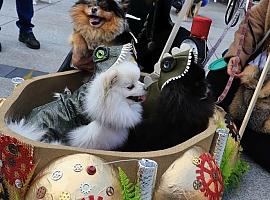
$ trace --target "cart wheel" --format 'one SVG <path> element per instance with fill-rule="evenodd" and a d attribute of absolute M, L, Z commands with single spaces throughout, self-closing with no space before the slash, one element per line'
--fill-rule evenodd
<path fill-rule="evenodd" d="M 2 46 L 0 42 L 0 53 L 2 50 Z"/>

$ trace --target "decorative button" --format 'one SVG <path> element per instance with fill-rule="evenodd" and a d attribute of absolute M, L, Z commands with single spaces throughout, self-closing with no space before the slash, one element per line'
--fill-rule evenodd
<path fill-rule="evenodd" d="M 114 193 L 114 188 L 113 187 L 109 187 L 106 189 L 106 193 L 108 196 L 112 196 Z"/>
<path fill-rule="evenodd" d="M 80 187 L 81 192 L 86 195 L 90 193 L 92 189 L 92 186 L 88 183 L 82 183 Z"/>
<path fill-rule="evenodd" d="M 197 157 L 194 157 L 192 161 L 193 164 L 197 166 L 201 164 L 201 159 Z"/>
<path fill-rule="evenodd" d="M 16 161 L 12 158 L 8 158 L 6 159 L 8 164 L 10 167 L 14 167 L 16 165 Z"/>
<path fill-rule="evenodd" d="M 45 196 L 46 192 L 46 188 L 43 186 L 42 186 L 39 188 L 38 189 L 36 193 L 36 197 L 37 199 L 41 199 Z"/>
<path fill-rule="evenodd" d="M 195 190 L 199 190 L 201 188 L 202 184 L 199 180 L 195 180 L 193 183 L 193 187 Z"/>
<path fill-rule="evenodd" d="M 95 166 L 88 166 L 87 169 L 87 173 L 90 175 L 94 175 L 96 173 L 96 169 Z"/>
<path fill-rule="evenodd" d="M 19 150 L 17 145 L 13 144 L 9 144 L 7 147 L 8 151 L 12 154 L 14 155 L 18 155 Z"/>
<path fill-rule="evenodd" d="M 22 181 L 20 179 L 16 179 L 15 182 L 15 186 L 18 188 L 22 188 L 23 186 Z"/>
<path fill-rule="evenodd" d="M 73 168 L 74 171 L 77 172 L 81 172 L 83 170 L 83 166 L 80 164 L 75 164 Z"/>
<path fill-rule="evenodd" d="M 66 192 L 62 192 L 59 197 L 59 200 L 70 200 L 71 198 L 71 197 L 70 193 Z"/>
<path fill-rule="evenodd" d="M 52 178 L 51 176 L 52 180 L 56 181 L 62 178 L 63 174 L 63 172 L 59 170 L 55 170 L 52 174 Z"/>

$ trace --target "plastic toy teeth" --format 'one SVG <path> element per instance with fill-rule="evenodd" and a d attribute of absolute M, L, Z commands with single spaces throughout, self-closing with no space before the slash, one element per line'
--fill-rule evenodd
<path fill-rule="evenodd" d="M 117 65 L 125 61 L 131 54 L 133 47 L 131 43 L 128 43 L 124 45 L 123 46 L 121 50 L 121 52 L 118 58 L 114 64 L 113 63 L 113 67 L 115 65 Z"/>
<path fill-rule="evenodd" d="M 194 62 L 194 54 L 193 49 L 190 49 L 189 52 L 188 56 L 188 60 L 186 66 L 184 70 L 180 75 L 173 77 L 169 79 L 162 85 L 161 90 L 168 84 L 172 81 L 174 81 L 179 79 L 185 76 L 188 72 L 191 66 L 192 62 Z M 169 55 L 167 54 L 165 54 L 165 58 L 163 59 L 169 58 Z M 177 54 L 173 54 L 176 55 L 175 58 L 173 55 L 173 59 L 179 59 L 177 58 Z M 172 50 L 172 52 L 176 53 L 176 50 Z M 164 64 L 166 62 L 165 60 Z"/>

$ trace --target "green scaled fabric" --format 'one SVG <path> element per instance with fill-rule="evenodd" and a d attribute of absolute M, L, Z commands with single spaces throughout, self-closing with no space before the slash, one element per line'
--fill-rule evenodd
<path fill-rule="evenodd" d="M 68 144 L 68 139 L 66 134 L 75 128 L 80 126 L 89 124 L 91 121 L 85 112 L 84 107 L 85 98 L 87 91 L 87 87 L 89 83 L 85 83 L 85 84 L 71 94 L 60 94 L 58 99 L 33 109 L 31 113 L 27 116 L 26 123 L 36 124 L 39 128 L 48 129 L 49 132 L 53 134 L 55 138 L 59 138 Z M 128 43 L 124 45 L 107 47 L 105 46 L 100 46 L 95 49 L 93 57 L 96 67 L 96 73 L 100 73 L 121 62 L 132 57 L 132 45 Z M 50 143 L 49 139 L 42 139 L 43 143 L 44 142 Z"/>

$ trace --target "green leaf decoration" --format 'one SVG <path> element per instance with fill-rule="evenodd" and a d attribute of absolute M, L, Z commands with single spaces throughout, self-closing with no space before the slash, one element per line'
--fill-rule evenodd
<path fill-rule="evenodd" d="M 130 182 L 129 178 L 128 177 L 124 171 L 119 167 L 118 166 L 120 182 L 121 183 L 123 199 L 126 200 L 141 200 L 140 193 L 140 188 L 138 182 L 135 184 Z"/>
<path fill-rule="evenodd" d="M 229 135 L 227 142 L 223 156 L 222 161 L 220 168 L 221 169 L 225 188 L 226 189 L 238 187 L 242 177 L 249 169 L 249 165 L 244 161 L 240 159 L 240 155 L 239 144 L 230 136 Z"/>

